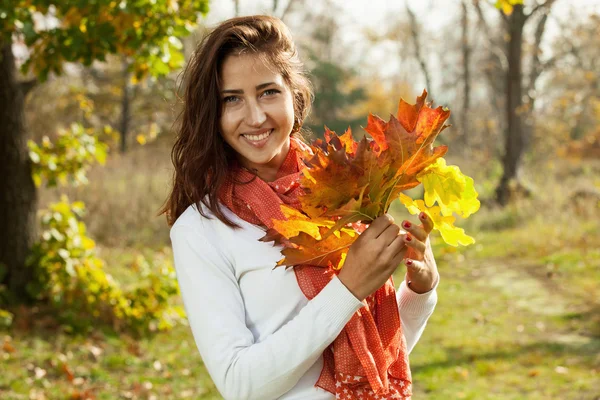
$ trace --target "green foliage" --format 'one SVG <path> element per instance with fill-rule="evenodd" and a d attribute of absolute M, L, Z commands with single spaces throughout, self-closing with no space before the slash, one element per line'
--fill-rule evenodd
<path fill-rule="evenodd" d="M 349 84 L 356 76 L 357 72 L 334 63 L 327 61 L 316 59 L 316 64 L 311 70 L 311 79 L 315 88 L 315 97 L 311 115 L 309 127 L 315 132 L 321 133 L 326 122 L 329 129 L 340 132 L 344 131 L 350 126 L 355 126 L 364 121 L 364 117 L 348 118 L 348 108 L 353 105 L 366 98 L 365 90 L 361 87 L 352 88 Z M 316 57 L 313 53 L 313 59 Z"/>
<path fill-rule="evenodd" d="M 61 73 L 63 62 L 80 62 L 89 67 L 94 60 L 105 61 L 106 55 L 118 53 L 132 58 L 135 77 L 141 79 L 149 75 L 154 76 L 166 75 L 172 69 L 181 67 L 184 61 L 180 37 L 187 36 L 195 26 L 199 14 L 206 14 L 208 10 L 208 0 L 143 0 L 129 1 L 99 0 L 91 2 L 84 0 L 69 1 L 23 0 L 0 0 L 0 41 L 10 41 L 14 33 L 21 36 L 31 51 L 30 57 L 23 66 L 23 72 L 32 70 L 41 80 L 45 80 L 50 72 Z M 42 15 L 46 17 L 45 23 L 40 23 Z"/>
<path fill-rule="evenodd" d="M 125 293 L 129 306 L 123 309 L 126 318 L 133 325 L 143 329 L 164 331 L 172 328 L 185 317 L 184 309 L 179 306 L 167 306 L 173 298 L 180 295 L 174 268 L 170 260 L 164 253 L 157 253 L 154 260 L 150 261 L 141 255 L 137 256 L 131 267 L 132 271 L 139 275 L 141 281 L 134 287 Z"/>
<path fill-rule="evenodd" d="M 33 163 L 33 178 L 35 183 L 39 188 L 44 178 L 47 182 L 47 186 L 53 187 L 59 184 L 65 185 L 69 183 L 75 186 L 88 183 L 86 172 L 94 161 L 104 165 L 106 158 L 108 146 L 98 140 L 92 128 L 84 128 L 81 124 L 72 124 L 69 130 L 59 130 L 57 142 L 52 143 L 48 137 L 44 135 L 41 146 L 32 141 L 28 141 L 29 155 Z"/>
<path fill-rule="evenodd" d="M 71 203 L 63 195 L 61 201 L 51 205 L 49 209 L 42 212 L 42 232 L 40 240 L 34 246 L 28 260 L 28 266 L 35 269 L 35 280 L 29 284 L 27 289 L 32 297 L 40 301 L 46 301 L 55 308 L 57 316 L 69 327 L 78 330 L 87 330 L 99 321 L 110 324 L 117 329 L 130 331 L 137 334 L 157 330 L 167 330 L 184 318 L 184 310 L 179 306 L 172 306 L 169 299 L 179 294 L 174 269 L 169 260 L 163 255 L 158 254 L 155 260 L 149 261 L 140 255 L 132 267 L 143 278 L 131 288 L 123 290 L 113 278 L 104 271 L 104 261 L 97 256 L 94 241 L 86 236 L 86 229 L 84 223 L 78 220 L 84 215 L 84 205 L 80 202 Z"/>

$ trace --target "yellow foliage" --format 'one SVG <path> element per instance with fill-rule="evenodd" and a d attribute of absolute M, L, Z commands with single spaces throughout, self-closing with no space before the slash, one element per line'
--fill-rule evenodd
<path fill-rule="evenodd" d="M 421 212 L 425 212 L 432 220 L 434 224 L 434 229 L 439 231 L 444 241 L 448 244 L 454 246 L 462 245 L 466 246 L 475 243 L 475 239 L 465 234 L 464 229 L 454 226 L 455 217 L 451 216 L 445 216 L 441 215 L 440 206 L 428 207 L 426 206 L 424 201 L 419 199 L 415 201 L 405 194 L 400 194 L 400 200 L 411 214 L 415 215 Z"/>
<path fill-rule="evenodd" d="M 320 241 L 321 237 L 319 230 L 319 226 L 333 227 L 334 223 L 333 221 L 322 219 L 322 221 L 313 220 L 303 214 L 299 211 L 282 203 L 281 210 L 287 220 L 273 220 L 274 228 L 286 238 L 290 238 L 299 235 L 300 232 L 304 232 L 316 239 Z"/>
<path fill-rule="evenodd" d="M 451 216 L 453 211 L 464 218 L 466 218 L 480 209 L 480 202 L 477 198 L 478 194 L 475 189 L 473 179 L 463 174 L 460 170 L 458 166 L 447 166 L 444 158 L 438 158 L 436 162 L 417 175 L 417 179 L 424 185 L 424 197 L 425 203 L 429 208 L 437 201 L 443 216 Z"/>

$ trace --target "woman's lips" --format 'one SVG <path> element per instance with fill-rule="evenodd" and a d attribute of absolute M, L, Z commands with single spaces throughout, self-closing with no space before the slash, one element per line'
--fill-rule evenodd
<path fill-rule="evenodd" d="M 268 141 L 273 132 L 273 129 L 271 129 L 266 137 L 260 140 L 252 141 L 254 140 L 249 139 L 244 135 L 242 135 L 242 136 L 246 142 L 253 146 L 257 148 L 262 148 Z M 262 136 L 260 135 L 251 135 L 254 136 Z"/>

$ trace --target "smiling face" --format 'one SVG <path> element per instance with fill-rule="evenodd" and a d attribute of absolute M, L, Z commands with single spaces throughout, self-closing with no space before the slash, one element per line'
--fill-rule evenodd
<path fill-rule="evenodd" d="M 251 54 L 231 55 L 224 60 L 221 72 L 221 94 L 222 112 L 220 120 L 220 132 L 223 138 L 236 152 L 240 163 L 248 169 L 256 169 L 259 177 L 266 181 L 273 181 L 290 148 L 290 136 L 294 121 L 294 108 L 292 92 L 279 72 L 272 66 L 268 65 L 258 56 Z"/>

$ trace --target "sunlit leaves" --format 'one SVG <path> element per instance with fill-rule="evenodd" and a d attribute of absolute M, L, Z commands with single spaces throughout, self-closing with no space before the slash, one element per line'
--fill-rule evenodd
<path fill-rule="evenodd" d="M 425 90 L 413 105 L 403 100 L 399 103 L 397 116 L 391 116 L 387 122 L 376 116 L 370 115 L 365 129 L 372 139 L 364 137 L 358 142 L 354 140 L 350 129 L 340 136 L 326 128 L 324 138 L 315 140 L 303 155 L 304 165 L 300 182 L 304 195 L 300 196 L 301 212 L 282 205 L 282 211 L 287 219 L 282 221 L 274 220 L 274 227 L 262 240 L 274 240 L 286 247 L 282 252 L 285 257 L 278 265 L 310 264 L 325 267 L 340 268 L 349 247 L 370 222 L 387 211 L 392 201 L 396 199 L 406 190 L 424 183 L 427 205 L 440 204 L 429 210 L 445 241 L 453 245 L 473 243 L 471 239 L 461 229 L 454 227 L 453 211 L 464 217 L 478 210 L 479 204 L 472 179 L 463 175 L 457 167 L 447 166 L 441 157 L 448 151 L 446 146 L 433 147 L 434 139 L 447 127 L 445 123 L 451 112 L 441 107 L 433 108 L 425 101 L 427 94 Z"/>
<path fill-rule="evenodd" d="M 88 183 L 86 172 L 93 163 L 105 164 L 108 146 L 99 141 L 93 129 L 87 129 L 79 124 L 72 124 L 68 130 L 60 130 L 54 144 L 45 135 L 40 145 L 28 140 L 29 156 L 33 164 L 32 175 L 37 187 L 45 180 L 48 187 L 70 184 L 76 186 Z"/>
<path fill-rule="evenodd" d="M 357 237 L 355 232 L 343 229 L 336 235 L 330 235 L 323 239 L 319 240 L 304 232 L 301 232 L 291 240 L 294 246 L 285 248 L 282 252 L 284 258 L 278 262 L 277 266 L 284 265 L 288 267 L 305 264 L 323 267 L 330 267 L 338 270 L 342 265 L 349 247 Z M 320 227 L 320 237 L 323 237 L 329 228 Z"/>
<path fill-rule="evenodd" d="M 142 0 L 130 1 L 99 0 L 94 2 L 82 1 L 58 1 L 48 5 L 48 1 L 36 0 L 23 0 L 15 2 L 0 2 L 0 38 L 9 41 L 13 34 L 21 35 L 30 51 L 30 57 L 23 66 L 24 73 L 30 69 L 43 81 L 50 72 L 61 73 L 63 62 L 79 62 L 88 66 L 95 60 L 104 61 L 107 54 L 119 54 L 130 57 L 135 78 L 139 80 L 149 75 L 158 76 L 167 74 L 170 70 L 181 67 L 184 61 L 179 38 L 186 36 L 192 31 L 199 16 L 208 12 L 208 1 Z"/>
<path fill-rule="evenodd" d="M 364 138 L 358 143 L 354 141 L 350 129 L 343 135 L 339 136 L 326 129 L 325 140 L 317 139 L 311 146 L 312 154 L 305 154 L 305 167 L 301 184 L 307 195 L 301 198 L 302 210 L 312 218 L 324 216 L 342 218 L 345 222 L 369 221 L 386 212 L 393 200 L 397 198 L 398 194 L 419 184 L 416 175 L 448 151 L 446 146 L 433 147 L 432 143 L 440 132 L 445 128 L 444 123 L 449 116 L 450 112 L 439 107 L 434 110 L 425 104 L 426 92 L 424 92 L 415 105 L 410 105 L 401 99 L 398 109 L 398 118 L 391 116 L 388 122 L 370 114 L 365 130 L 373 139 Z"/>
<path fill-rule="evenodd" d="M 425 212 L 434 221 L 434 229 L 439 231 L 444 241 L 448 244 L 453 246 L 474 244 L 475 240 L 464 233 L 464 229 L 453 226 L 456 219 L 454 216 L 445 216 L 441 214 L 440 206 L 426 207 L 424 200 L 414 200 L 404 194 L 400 194 L 400 200 L 411 214 L 415 215 L 421 212 Z"/>
<path fill-rule="evenodd" d="M 84 205 L 80 202 L 69 202 L 66 196 L 62 196 L 61 201 L 51 204 L 48 209 L 41 211 L 41 232 L 39 240 L 35 243 L 27 261 L 28 266 L 35 269 L 35 279 L 29 283 L 27 289 L 34 298 L 47 301 L 55 307 L 57 316 L 72 329 L 84 330 L 101 321 L 134 333 L 169 329 L 185 318 L 181 306 L 172 304 L 171 300 L 180 294 L 170 256 L 158 252 L 151 261 L 139 254 L 129 268 L 139 277 L 133 287 L 123 289 L 104 269 L 104 261 L 97 256 L 95 242 L 87 236 L 85 224 L 80 220 L 84 214 Z"/>
<path fill-rule="evenodd" d="M 433 206 L 436 200 L 440 208 L 442 215 L 449 216 L 454 212 L 465 218 L 476 212 L 480 206 L 480 202 L 477 198 L 478 194 L 475 189 L 473 179 L 463 174 L 460 170 L 458 166 L 447 166 L 445 159 L 441 158 L 417 176 L 418 180 L 424 184 L 424 196 L 425 204 L 429 207 Z"/>

